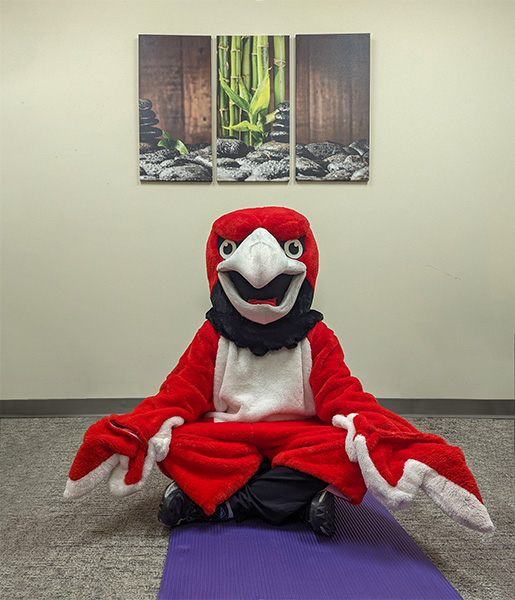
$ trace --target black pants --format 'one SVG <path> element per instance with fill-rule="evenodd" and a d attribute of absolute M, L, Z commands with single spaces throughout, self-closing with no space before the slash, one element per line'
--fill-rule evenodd
<path fill-rule="evenodd" d="M 235 520 L 242 521 L 248 518 L 256 517 L 272 524 L 278 524 L 295 513 L 312 500 L 317 493 L 327 487 L 327 483 L 311 475 L 283 466 L 272 468 L 269 460 L 265 459 L 254 476 L 239 490 L 229 498 L 229 503 L 233 511 Z"/>

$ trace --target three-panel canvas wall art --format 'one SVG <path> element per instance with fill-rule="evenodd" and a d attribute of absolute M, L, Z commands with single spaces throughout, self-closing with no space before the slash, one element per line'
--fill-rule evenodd
<path fill-rule="evenodd" d="M 296 35 L 294 52 L 290 52 L 290 36 L 249 36 L 219 35 L 216 39 L 216 57 L 212 57 L 213 46 L 211 36 L 139 35 L 139 111 L 140 177 L 141 181 L 177 181 L 210 182 L 215 177 L 220 182 L 289 181 L 291 171 L 297 181 L 369 181 L 370 34 L 365 34 Z M 290 99 L 290 75 L 295 72 L 295 97 Z"/>

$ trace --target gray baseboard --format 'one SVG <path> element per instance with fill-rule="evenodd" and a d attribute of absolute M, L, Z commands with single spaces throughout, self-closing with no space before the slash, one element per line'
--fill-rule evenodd
<path fill-rule="evenodd" d="M 0 400 L 0 417 L 13 418 L 36 417 L 62 417 L 97 416 L 128 413 L 144 399 L 141 398 L 92 398 L 88 399 L 52 399 L 30 400 Z M 494 418 L 515 418 L 515 400 L 477 399 L 407 399 L 385 398 L 378 400 L 381 405 L 398 414 L 405 416 L 414 416 Z"/>

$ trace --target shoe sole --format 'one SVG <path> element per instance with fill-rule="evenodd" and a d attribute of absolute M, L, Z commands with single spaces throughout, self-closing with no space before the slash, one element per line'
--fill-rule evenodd
<path fill-rule="evenodd" d="M 179 489 L 178 485 L 173 481 L 166 487 L 161 500 L 158 511 L 158 520 L 166 526 L 171 527 L 179 525 L 182 520 L 177 521 L 179 522 L 172 523 L 168 517 L 169 513 L 169 506 L 166 500 L 175 492 Z"/>
<path fill-rule="evenodd" d="M 309 521 L 314 531 L 322 534 L 328 537 L 332 537 L 335 533 L 334 502 L 334 496 L 325 490 L 320 495 L 317 502 L 311 504 L 309 515 Z"/>

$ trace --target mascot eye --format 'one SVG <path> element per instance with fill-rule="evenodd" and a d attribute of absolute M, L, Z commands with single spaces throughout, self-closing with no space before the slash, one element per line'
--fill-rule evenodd
<path fill-rule="evenodd" d="M 224 260 L 228 258 L 233 254 L 237 248 L 237 244 L 233 241 L 229 240 L 223 240 L 219 247 L 219 254 Z"/>
<path fill-rule="evenodd" d="M 292 259 L 297 259 L 301 257 L 304 251 L 302 243 L 298 238 L 293 240 L 289 240 L 284 243 L 284 251 L 287 256 Z"/>

